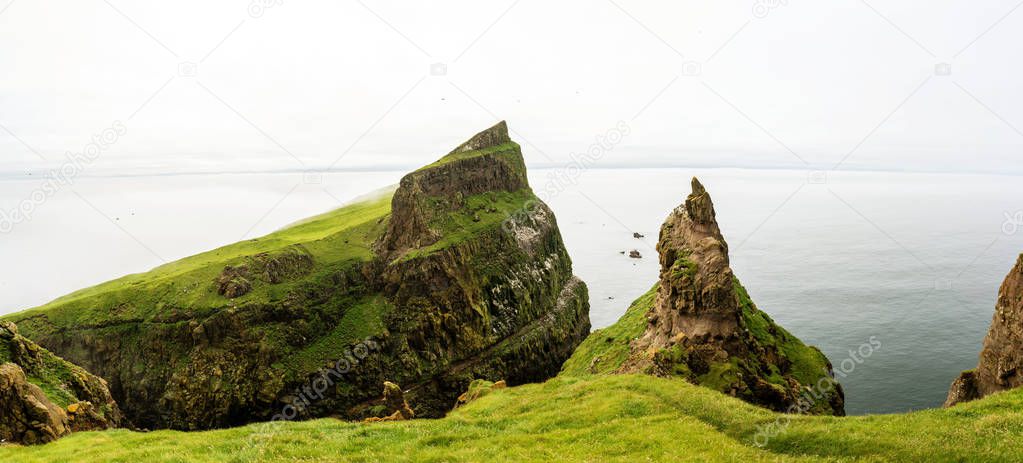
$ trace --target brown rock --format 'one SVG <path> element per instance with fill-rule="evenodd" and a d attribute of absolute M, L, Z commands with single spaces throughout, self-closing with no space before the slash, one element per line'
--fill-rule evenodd
<path fill-rule="evenodd" d="M 7 442 L 34 444 L 49 442 L 71 432 L 106 429 L 123 425 L 123 418 L 117 405 L 112 398 L 105 381 L 56 356 L 19 334 L 14 323 L 2 322 L 0 326 L 0 349 L 11 362 L 0 364 L 0 439 Z M 40 387 L 26 380 L 29 376 L 46 387 L 46 392 Z M 69 399 L 76 400 L 65 407 L 59 406 L 54 402 L 63 402 Z"/>
<path fill-rule="evenodd" d="M 50 442 L 70 433 L 71 431 L 67 414 L 59 407 L 52 403 L 40 387 L 29 383 L 23 369 L 14 363 L 6 363 L 0 366 L 0 439 L 6 442 L 15 442 L 29 445 Z"/>
<path fill-rule="evenodd" d="M 664 376 L 682 376 L 699 385 L 709 375 L 718 375 L 708 381 L 722 392 L 777 411 L 844 415 L 844 394 L 833 378 L 830 362 L 820 352 L 804 344 L 775 324 L 752 303 L 730 268 L 727 244 L 720 231 L 711 197 L 697 178 L 692 178 L 692 194 L 671 213 L 662 226 L 657 246 L 660 266 L 660 275 L 654 305 L 647 314 L 647 326 L 643 335 L 632 343 L 630 356 L 619 371 L 624 373 L 641 372 Z M 799 407 L 803 393 L 824 378 L 830 387 L 805 409 Z M 808 362 L 796 371 L 792 363 L 797 361 Z M 809 378 L 804 372 L 809 369 L 821 376 Z M 750 323 L 756 323 L 758 334 L 752 332 Z M 790 358 L 789 352 L 802 351 Z M 798 374 L 805 384 L 795 378 Z"/>
<path fill-rule="evenodd" d="M 410 249 L 427 246 L 441 238 L 438 232 L 430 228 L 430 222 L 435 213 L 462 208 L 464 197 L 490 191 L 501 191 L 514 192 L 528 187 L 524 166 L 520 158 L 510 163 L 506 157 L 492 153 L 461 159 L 458 155 L 462 153 L 490 148 L 511 142 L 506 123 L 502 122 L 477 134 L 437 162 L 403 177 L 392 201 L 392 214 L 380 250 L 387 255 L 399 255 Z M 442 209 L 435 206 L 439 203 L 443 203 Z M 425 204 L 430 200 L 434 205 Z"/>
<path fill-rule="evenodd" d="M 977 368 L 963 373 L 955 380 L 950 390 L 945 406 L 952 406 L 961 402 L 977 399 L 993 393 L 1018 387 L 1023 384 L 1023 254 L 1021 254 L 1015 266 L 1004 281 L 1000 289 L 995 311 L 989 331 L 985 339 Z"/>
<path fill-rule="evenodd" d="M 382 404 L 385 408 L 385 417 L 371 417 L 366 419 L 365 422 L 395 421 L 409 420 L 414 418 L 415 414 L 405 399 L 403 390 L 395 383 L 384 381 L 383 396 L 381 400 Z"/>
<path fill-rule="evenodd" d="M 478 379 L 471 382 L 466 392 L 459 396 L 455 408 L 458 408 L 491 393 L 493 391 L 507 388 L 507 382 L 502 380 L 492 383 L 489 381 Z"/>
<path fill-rule="evenodd" d="M 730 336 L 738 332 L 740 313 L 733 287 L 734 276 L 729 265 L 728 246 L 720 232 L 710 196 L 697 179 L 692 179 L 692 190 L 683 207 L 676 208 L 663 225 L 657 246 L 661 268 L 655 313 L 660 322 L 644 336 L 645 342 L 651 345 L 662 345 L 682 333 L 687 337 L 716 336 Z"/>
<path fill-rule="evenodd" d="M 252 287 L 250 282 L 245 276 L 248 270 L 243 267 L 226 266 L 217 280 L 218 294 L 228 298 L 233 298 L 240 297 L 251 291 Z"/>

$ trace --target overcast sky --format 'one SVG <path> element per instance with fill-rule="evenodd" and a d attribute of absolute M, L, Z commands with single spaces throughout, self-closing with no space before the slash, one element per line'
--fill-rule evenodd
<path fill-rule="evenodd" d="M 731 166 L 816 169 L 840 168 L 1021 173 L 1023 14 L 1017 0 L 960 1 L 786 0 L 695 2 L 618 0 L 539 1 L 535 0 L 408 2 L 373 0 L 259 0 L 147 2 L 127 0 L 0 0 L 0 102 L 0 173 L 17 176 L 59 165 L 68 151 L 79 152 L 93 137 L 120 120 L 127 131 L 88 168 L 86 173 L 299 170 L 410 167 L 430 162 L 476 131 L 506 118 L 532 166 L 563 164 L 621 122 L 629 127 L 628 135 L 599 161 L 601 166 L 638 165 Z"/>

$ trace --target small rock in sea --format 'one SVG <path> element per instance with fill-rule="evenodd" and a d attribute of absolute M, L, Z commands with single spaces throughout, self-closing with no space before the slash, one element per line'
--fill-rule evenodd
<path fill-rule="evenodd" d="M 623 255 L 627 252 L 624 251 L 620 251 L 619 253 Z"/>
<path fill-rule="evenodd" d="M 643 257 L 642 256 L 638 250 L 632 250 L 629 252 L 629 256 L 630 258 L 634 258 L 638 259 Z"/>
<path fill-rule="evenodd" d="M 642 234 L 637 232 L 634 232 L 633 235 L 634 238 L 639 239 L 643 238 L 646 236 Z"/>

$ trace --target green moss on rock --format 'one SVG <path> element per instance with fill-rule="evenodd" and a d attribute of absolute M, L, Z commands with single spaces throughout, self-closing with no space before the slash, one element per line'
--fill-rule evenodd
<path fill-rule="evenodd" d="M 530 191 L 521 154 L 502 123 L 477 135 L 438 162 L 405 176 L 399 187 L 296 224 L 266 236 L 240 242 L 68 295 L 41 307 L 3 317 L 18 322 L 36 341 L 106 377 L 125 411 L 137 425 L 150 428 L 203 429 L 270 419 L 289 406 L 297 419 L 333 415 L 360 418 L 385 380 L 406 386 L 417 416 L 442 416 L 473 377 L 518 383 L 550 378 L 590 329 L 585 285 L 571 275 L 571 264 L 552 213 Z M 328 387 L 309 399 L 309 386 L 331 374 Z"/>

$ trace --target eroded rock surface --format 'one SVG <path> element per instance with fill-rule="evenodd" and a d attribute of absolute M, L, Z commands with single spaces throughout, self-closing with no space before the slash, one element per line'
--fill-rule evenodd
<path fill-rule="evenodd" d="M 105 429 L 122 426 L 123 419 L 103 380 L 57 357 L 19 334 L 16 324 L 0 321 L 0 441 L 27 444 L 38 444 L 52 441 L 72 432 Z"/>
<path fill-rule="evenodd" d="M 400 386 L 391 382 L 384 382 L 382 397 L 379 401 L 381 410 L 382 417 L 370 417 L 365 420 L 366 422 L 397 421 L 409 420 L 414 418 L 415 414 L 404 397 L 404 393 Z"/>
<path fill-rule="evenodd" d="M 775 410 L 801 413 L 844 414 L 844 395 L 833 374 L 830 362 L 819 350 L 804 344 L 774 322 L 754 305 L 730 268 L 728 246 L 720 231 L 711 197 L 695 177 L 692 181 L 692 193 L 669 216 L 662 226 L 657 246 L 661 271 L 654 304 L 647 315 L 647 327 L 643 335 L 632 344 L 630 355 L 620 371 L 684 377 L 691 381 Z"/>
<path fill-rule="evenodd" d="M 450 410 L 472 379 L 506 380 L 511 384 L 545 380 L 557 374 L 562 363 L 589 331 L 587 286 L 574 275 L 553 212 L 534 195 L 528 184 L 522 155 L 503 122 L 471 138 L 438 161 L 405 176 L 395 192 L 360 201 L 265 237 L 248 240 L 84 291 L 30 311 L 8 316 L 40 343 L 109 380 L 113 394 L 134 425 L 147 428 L 207 429 L 267 420 L 324 417 L 365 418 L 366 404 L 378 399 L 380 384 L 387 380 L 406 387 L 405 397 L 417 417 L 440 417 Z"/>
<path fill-rule="evenodd" d="M 974 370 L 964 372 L 953 382 L 945 406 L 952 406 L 958 403 L 977 399 L 993 393 L 1015 388 L 1023 385 L 1023 254 L 1020 254 L 1016 264 L 1004 281 L 1000 288 L 996 308 L 988 334 L 985 338 L 978 365 Z"/>

